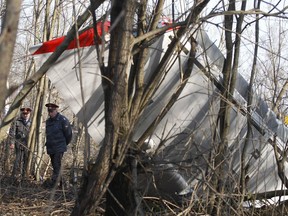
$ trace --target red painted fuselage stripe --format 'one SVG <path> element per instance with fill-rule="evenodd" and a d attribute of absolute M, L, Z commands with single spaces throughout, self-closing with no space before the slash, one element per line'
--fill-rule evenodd
<path fill-rule="evenodd" d="M 54 52 L 59 45 L 64 41 L 65 37 L 64 35 L 63 37 L 57 38 L 43 43 L 41 47 L 35 51 L 32 55 L 45 54 L 45 53 Z M 94 45 L 94 32 L 93 28 L 89 28 L 89 29 L 85 31 L 79 35 L 79 46 L 81 47 L 85 47 Z M 67 49 L 67 50 L 72 49 L 74 49 L 78 47 L 77 44 L 77 39 L 74 39 L 69 45 Z M 98 23 L 97 24 L 97 30 L 99 37 L 100 39 L 102 35 L 102 23 L 100 22 Z M 104 31 L 107 32 L 109 31 L 110 23 L 111 22 L 105 22 L 104 25 Z M 98 42 L 101 43 L 101 41 Z"/>

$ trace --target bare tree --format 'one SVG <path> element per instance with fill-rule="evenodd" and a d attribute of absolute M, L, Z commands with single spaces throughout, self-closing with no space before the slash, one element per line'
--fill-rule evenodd
<path fill-rule="evenodd" d="M 95 164 L 91 169 L 82 187 L 75 207 L 71 215 L 86 215 L 94 212 L 106 192 L 114 199 L 113 206 L 109 205 L 107 214 L 115 214 L 115 211 L 122 212 L 129 212 L 132 214 L 137 214 L 137 200 L 135 200 L 135 192 L 132 187 L 126 186 L 131 184 L 131 180 L 132 174 L 129 168 L 131 165 L 127 164 L 127 159 L 129 162 L 129 157 L 126 157 L 129 147 L 131 147 L 131 133 L 137 117 L 131 118 L 128 105 L 130 100 L 138 102 L 137 98 L 128 100 L 128 90 L 132 88 L 128 86 L 128 80 L 132 61 L 132 48 L 131 43 L 133 32 L 133 18 L 135 14 L 135 9 L 134 1 L 127 0 L 122 2 L 117 1 L 113 3 L 111 11 L 111 21 L 112 25 L 110 51 L 108 67 L 102 75 L 106 78 L 103 81 L 105 100 L 105 137 Z M 165 54 L 156 71 L 146 92 L 144 90 L 144 97 L 147 100 L 140 102 L 145 104 L 153 94 L 153 92 L 165 71 L 166 64 L 179 43 L 179 38 L 186 32 L 186 28 L 184 27 L 177 32 L 176 37 L 172 40 L 170 48 Z M 194 24 L 197 20 L 198 15 L 209 1 L 195 2 L 190 15 L 185 24 Z M 140 80 L 136 83 L 141 87 L 141 71 L 137 72 L 140 76 L 135 78 Z M 157 5 L 160 9 L 156 15 L 161 14 L 161 0 Z M 115 189 L 114 184 L 118 186 L 119 192 L 116 190 L 110 191 L 109 187 Z M 154 23 L 158 22 L 159 17 L 156 16 Z M 119 178 L 122 185 L 120 189 L 119 187 Z M 116 196 L 122 193 L 121 201 L 118 196 Z M 116 174 L 116 182 L 112 182 Z M 153 130 L 153 125 L 150 129 L 150 134 Z M 129 191 L 124 192 L 129 187 Z M 133 112 L 139 112 L 137 109 Z M 118 23 L 121 18 L 122 22 Z"/>
<path fill-rule="evenodd" d="M 7 81 L 12 61 L 12 59 L 17 32 L 20 12 L 21 2 L 20 0 L 12 0 L 6 2 L 6 6 L 5 13 L 2 20 L 1 32 L 0 53 L 0 63 L 2 68 L 1 73 L 1 88 L 0 90 L 2 94 L 1 93 L 0 104 L 0 109 L 3 110 L 5 101 L 7 96 Z"/>
<path fill-rule="evenodd" d="M 253 133 L 264 134 L 253 119 L 254 79 L 258 68 L 259 30 L 259 20 L 264 17 L 275 16 L 284 12 L 285 8 L 273 14 L 260 11 L 260 3 L 252 10 L 246 11 L 247 1 L 238 2 L 234 0 L 219 1 L 207 16 L 200 17 L 210 0 L 195 1 L 192 7 L 187 10 L 179 20 L 173 15 L 173 22 L 161 28 L 157 25 L 164 11 L 165 1 L 159 0 L 149 12 L 148 1 L 123 0 L 125 1 L 112 1 L 111 10 L 101 17 L 110 16 L 111 22 L 108 66 L 103 63 L 103 57 L 98 44 L 95 45 L 102 77 L 102 85 L 104 92 L 105 116 L 105 137 L 102 142 L 95 164 L 88 164 L 90 146 L 86 145 L 87 154 L 85 158 L 83 180 L 73 211 L 70 215 L 85 215 L 94 214 L 104 198 L 106 198 L 106 215 L 128 214 L 135 215 L 145 215 L 143 205 L 145 192 L 138 192 L 138 171 L 149 172 L 153 162 L 161 164 L 169 169 L 171 164 L 188 175 L 196 173 L 193 180 L 201 176 L 195 191 L 200 196 L 197 201 L 189 200 L 192 204 L 185 210 L 186 214 L 191 213 L 193 206 L 196 211 L 220 216 L 223 212 L 233 212 L 236 216 L 242 209 L 242 205 L 248 196 L 247 187 L 249 179 L 247 174 L 251 165 L 247 158 L 252 158 L 249 145 L 253 140 Z M 188 128 L 172 133 L 173 128 L 167 132 L 165 122 L 159 138 L 160 143 L 153 156 L 154 161 L 149 164 L 143 154 L 146 142 L 155 132 L 158 126 L 177 102 L 183 100 L 180 96 L 187 85 L 193 85 L 188 81 L 194 71 L 195 67 L 212 87 L 206 91 L 214 97 L 206 103 L 209 112 L 198 118 L 192 131 Z M 64 41 L 39 70 L 23 83 L 23 88 L 16 98 L 2 124 L 0 137 L 4 136 L 6 128 L 15 116 L 16 111 L 23 100 L 36 85 L 39 90 L 36 101 L 40 106 L 36 106 L 35 126 L 40 127 L 41 122 L 40 117 L 46 93 L 47 84 L 44 75 L 68 46 L 71 40 L 78 37 L 78 31 L 82 24 L 92 15 L 95 27 L 97 22 L 95 10 L 103 4 L 103 0 L 91 0 L 91 6 L 77 21 L 68 33 Z M 153 102 L 153 97 L 170 69 L 168 68 L 176 62 L 179 66 L 179 80 L 155 119 L 146 127 L 137 141 L 133 140 L 134 131 L 142 119 L 146 107 Z M 245 29 L 255 22 L 255 30 L 254 53 L 253 61 L 251 65 L 250 84 L 246 93 L 241 95 L 248 101 L 246 105 L 239 104 L 235 98 L 237 76 L 241 65 L 241 55 Z M 200 29 L 204 23 L 211 23 L 224 33 L 224 43 L 225 47 L 224 66 L 221 68 L 210 63 L 208 51 L 204 47 L 200 48 L 194 33 Z M 173 31 L 168 48 L 152 70 L 151 76 L 144 81 L 146 61 L 149 57 L 149 46 L 169 30 Z M 280 112 L 288 82 L 284 79 L 280 87 L 278 83 L 280 63 L 275 60 L 273 66 L 275 90 L 271 100 L 275 112 Z M 278 174 L 286 187 L 287 181 L 284 170 L 284 162 L 287 154 L 277 148 L 276 139 L 268 140 L 273 146 L 278 167 Z M 240 132 L 236 136 L 232 136 L 234 129 L 231 124 L 233 114 L 244 116 L 247 125 L 247 134 Z M 46 11 L 46 32 L 42 37 L 48 40 L 53 36 L 53 23 L 58 22 L 56 10 L 59 2 L 55 1 L 55 14 L 50 21 L 49 6 Z M 209 118 L 209 132 L 203 133 L 201 138 L 197 137 L 197 130 L 206 130 L 200 127 L 204 118 Z M 239 152 L 239 177 L 235 174 L 232 165 L 234 157 Z M 173 148 L 183 148 L 181 158 L 172 155 Z M 209 19 L 216 16 L 224 17 L 224 23 L 213 23 Z M 252 22 L 244 27 L 246 15 L 256 15 Z M 187 61 L 184 68 L 181 57 L 183 53 L 187 54 Z M 36 143 L 40 132 L 36 130 L 36 134 L 30 137 Z M 77 148 L 82 139 L 82 134 L 80 134 L 74 147 Z M 217 67 L 220 79 L 213 74 L 213 67 Z M 258 140 L 259 145 L 267 145 L 267 140 Z M 209 147 L 205 146 L 203 151 L 202 140 L 209 142 Z M 169 147 L 164 146 L 175 137 L 177 138 Z M 154 171 L 152 178 L 156 179 L 158 170 Z M 188 35 L 187 41 L 180 40 L 184 35 Z M 244 146 L 238 147 L 242 141 L 246 140 Z M 173 13 L 177 8 L 173 1 Z M 280 48 L 277 55 L 282 56 Z M 97 29 L 93 29 L 97 38 Z M 158 189 L 159 197 L 163 197 Z M 31 145 L 31 149 L 38 150 Z M 162 155 L 169 154 L 169 158 Z M 86 84 L 81 82 L 82 87 Z M 277 7 L 276 2 L 273 8 Z"/>

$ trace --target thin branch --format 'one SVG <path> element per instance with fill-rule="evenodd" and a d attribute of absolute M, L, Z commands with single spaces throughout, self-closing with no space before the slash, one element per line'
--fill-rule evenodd
<path fill-rule="evenodd" d="M 9 126 L 17 114 L 22 102 L 29 93 L 41 78 L 58 59 L 65 50 L 66 50 L 70 43 L 75 37 L 76 32 L 75 28 L 76 29 L 80 28 L 83 24 L 90 16 L 90 6 L 77 20 L 77 21 L 68 32 L 67 35 L 64 40 L 57 48 L 49 57 L 35 74 L 34 74 L 27 80 L 22 84 L 22 88 L 21 90 L 14 100 L 7 114 L 4 118 L 1 124 L 0 131 L 0 140 L 3 140 L 5 138 L 7 130 Z M 98 0 L 99 4 L 105 1 L 103 0 Z"/>

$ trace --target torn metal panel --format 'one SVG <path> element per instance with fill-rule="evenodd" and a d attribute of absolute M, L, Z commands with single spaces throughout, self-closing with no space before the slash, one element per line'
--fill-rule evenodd
<path fill-rule="evenodd" d="M 219 109 L 221 81 L 221 70 L 223 66 L 224 56 L 204 31 L 199 30 L 195 37 L 203 53 L 198 52 L 197 63 L 192 72 L 187 84 L 176 102 L 149 138 L 151 161 L 154 165 L 154 171 L 158 176 L 160 168 L 163 175 L 171 177 L 168 185 L 161 182 L 161 177 L 157 178 L 158 188 L 174 195 L 193 187 L 200 182 L 207 167 L 210 152 L 213 147 L 213 137 L 217 127 L 217 118 Z M 240 156 L 243 152 L 243 147 L 247 131 L 247 116 L 250 115 L 253 127 L 252 136 L 248 141 L 247 154 L 245 159 L 248 171 L 247 176 L 248 191 L 254 193 L 277 190 L 283 187 L 277 173 L 277 167 L 272 146 L 268 141 L 276 134 L 278 147 L 282 150 L 288 139 L 288 130 L 270 109 L 264 101 L 256 95 L 253 101 L 253 113 L 248 113 L 246 108 L 248 93 L 248 82 L 238 73 L 236 87 L 231 104 L 231 126 L 228 138 L 229 142 L 229 159 L 236 181 L 240 174 Z M 79 48 L 81 60 L 78 60 L 76 49 L 66 50 L 54 66 L 46 74 L 70 107 L 80 120 L 87 125 L 89 133 L 97 143 L 101 143 L 105 135 L 104 108 L 104 99 L 101 81 L 101 75 L 94 46 L 87 46 Z M 188 53 L 183 51 L 172 55 L 171 65 L 167 65 L 166 74 L 150 103 L 144 111 L 134 131 L 133 139 L 136 142 L 159 114 L 181 82 L 181 72 L 186 66 L 188 58 Z M 145 66 L 145 80 L 148 81 L 167 49 L 173 35 L 172 31 L 168 31 L 157 39 L 150 47 L 150 54 Z M 47 59 L 50 53 L 39 53 L 34 55 L 38 68 Z M 190 46 L 185 37 L 181 40 L 187 50 L 190 50 Z M 104 61 L 108 60 L 108 48 L 104 54 Z M 204 71 L 206 63 L 210 65 L 210 71 Z M 31 49 L 32 54 L 40 48 L 38 46 Z"/>

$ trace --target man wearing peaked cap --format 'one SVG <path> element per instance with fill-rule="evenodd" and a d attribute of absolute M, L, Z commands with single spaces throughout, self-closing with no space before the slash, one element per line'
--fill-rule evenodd
<path fill-rule="evenodd" d="M 48 109 L 49 107 L 52 108 L 58 108 L 60 107 L 56 104 L 52 103 L 48 103 L 45 105 Z"/>
<path fill-rule="evenodd" d="M 12 176 L 17 178 L 19 174 L 23 177 L 21 178 L 25 177 L 26 171 L 26 166 L 28 159 L 28 148 L 27 146 L 28 142 L 28 138 L 31 125 L 30 114 L 33 110 L 29 107 L 23 107 L 21 108 L 20 109 L 20 117 L 16 119 L 16 121 L 12 123 L 12 124 L 9 131 L 9 136 L 11 141 L 10 144 L 10 148 L 15 150 L 15 154 L 16 154 L 13 168 L 12 172 Z"/>
<path fill-rule="evenodd" d="M 58 182 L 62 183 L 60 171 L 61 171 L 61 163 L 63 155 L 67 150 L 67 146 L 70 142 L 72 138 L 72 129 L 70 123 L 67 118 L 58 112 L 57 108 L 60 107 L 56 104 L 52 103 L 48 103 L 45 105 L 48 109 L 48 113 L 49 117 L 46 121 L 46 141 L 45 145 L 46 147 L 47 153 L 50 157 L 51 163 L 53 168 L 53 172 L 51 180 L 52 180 L 50 186 L 54 187 Z"/>

